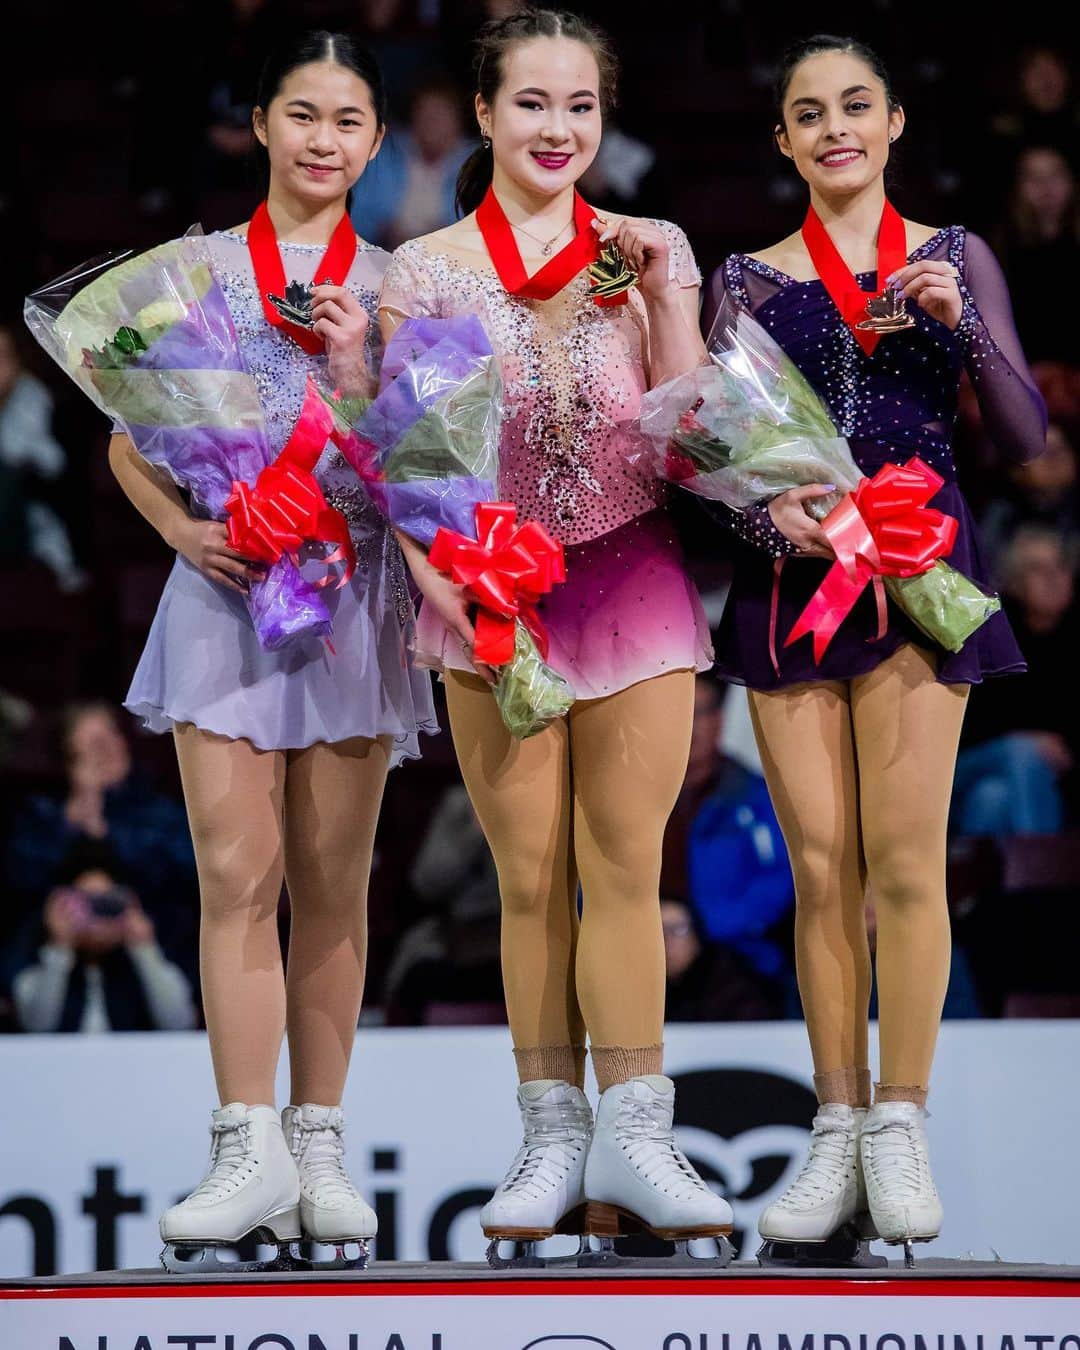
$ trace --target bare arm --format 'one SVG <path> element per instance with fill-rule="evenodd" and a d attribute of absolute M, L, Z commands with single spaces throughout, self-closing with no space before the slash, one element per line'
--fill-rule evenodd
<path fill-rule="evenodd" d="M 127 435 L 121 433 L 112 435 L 109 447 L 109 465 L 125 496 L 170 547 L 185 557 L 209 579 L 229 589 L 245 594 L 250 580 L 262 574 L 260 567 L 228 548 L 226 526 L 218 521 L 198 520 L 191 516 L 176 485 L 169 476 L 146 461 L 137 451 Z"/>

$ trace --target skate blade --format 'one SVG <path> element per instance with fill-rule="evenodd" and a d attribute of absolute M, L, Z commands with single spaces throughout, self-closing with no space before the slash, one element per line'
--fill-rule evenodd
<path fill-rule="evenodd" d="M 288 1255 L 295 1269 L 318 1271 L 344 1270 L 363 1271 L 367 1269 L 372 1260 L 370 1240 L 358 1238 L 331 1242 L 305 1237 L 288 1245 Z"/>
<path fill-rule="evenodd" d="M 235 1252 L 238 1244 L 227 1242 L 188 1242 L 166 1243 L 160 1254 L 160 1261 L 163 1268 L 170 1274 L 227 1275 L 264 1272 L 287 1271 L 295 1268 L 285 1242 L 260 1242 L 260 1245 L 274 1246 L 275 1256 L 250 1260 L 226 1258 L 225 1254 Z"/>
<path fill-rule="evenodd" d="M 583 1268 L 649 1266 L 692 1268 L 712 1267 L 721 1268 L 728 1266 L 734 1257 L 734 1249 L 727 1239 L 733 1228 L 707 1225 L 678 1229 L 657 1228 L 647 1224 L 639 1216 L 617 1206 L 591 1201 L 588 1205 L 585 1228 L 589 1248 L 579 1256 L 578 1265 Z M 621 1255 L 615 1248 L 615 1238 L 645 1234 L 673 1243 L 674 1251 L 671 1255 L 656 1257 Z M 715 1246 L 711 1255 L 697 1255 L 691 1248 L 691 1242 L 710 1242 Z"/>
<path fill-rule="evenodd" d="M 758 1265 L 767 1268 L 852 1268 L 871 1269 L 888 1265 L 887 1259 L 870 1251 L 870 1238 L 853 1223 L 845 1225 L 822 1241 L 765 1239 L 757 1254 Z"/>
<path fill-rule="evenodd" d="M 495 1270 L 576 1268 L 580 1265 L 582 1256 L 587 1254 L 589 1239 L 583 1235 L 578 1234 L 578 1249 L 572 1254 L 546 1256 L 537 1253 L 537 1240 L 528 1239 L 518 1240 L 503 1238 L 492 1238 L 486 1251 L 486 1259 L 489 1267 Z"/>

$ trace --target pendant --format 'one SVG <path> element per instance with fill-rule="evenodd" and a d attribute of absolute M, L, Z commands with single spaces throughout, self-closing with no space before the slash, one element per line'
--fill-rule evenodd
<path fill-rule="evenodd" d="M 297 282 L 290 282 L 286 288 L 285 296 L 281 297 L 268 292 L 267 299 L 282 318 L 289 322 L 306 329 L 311 329 L 314 322 L 311 311 L 314 299 L 312 288 Z"/>
<path fill-rule="evenodd" d="M 548 256 L 551 254 L 553 241 L 550 241 L 543 245 L 541 250 L 542 256 Z"/>
<path fill-rule="evenodd" d="M 906 310 L 903 299 L 899 296 L 897 288 L 888 285 L 882 295 L 869 297 L 866 306 L 866 317 L 855 326 L 859 329 L 884 334 L 900 331 L 915 325 L 914 317 Z"/>
<path fill-rule="evenodd" d="M 587 268 L 591 284 L 588 289 L 589 296 L 599 300 L 610 300 L 625 293 L 638 282 L 638 276 L 614 241 L 607 243 L 598 258 Z"/>

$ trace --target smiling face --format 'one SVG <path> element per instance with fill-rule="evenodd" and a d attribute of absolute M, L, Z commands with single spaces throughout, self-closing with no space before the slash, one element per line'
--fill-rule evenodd
<path fill-rule="evenodd" d="M 254 134 L 267 150 L 270 162 L 271 191 L 283 191 L 308 203 L 329 202 L 342 197 L 360 177 L 380 146 L 383 137 L 368 84 L 350 69 L 330 62 L 311 62 L 291 71 L 266 109 L 256 107 L 253 118 Z"/>
<path fill-rule="evenodd" d="M 828 51 L 808 57 L 795 68 L 783 100 L 783 126 L 776 131 L 780 151 L 793 160 L 800 175 L 814 191 L 826 197 L 855 195 L 880 177 L 888 160 L 890 140 L 899 137 L 904 125 L 904 114 L 898 107 L 890 111 L 886 87 L 862 58 L 842 51 Z"/>
<path fill-rule="evenodd" d="M 475 108 L 482 133 L 491 137 L 497 185 L 499 174 L 529 195 L 554 196 L 576 183 L 595 158 L 601 139 L 600 75 L 596 58 L 587 44 L 573 39 L 538 37 L 515 45 L 503 56 L 500 85 L 490 105 L 478 95 Z"/>

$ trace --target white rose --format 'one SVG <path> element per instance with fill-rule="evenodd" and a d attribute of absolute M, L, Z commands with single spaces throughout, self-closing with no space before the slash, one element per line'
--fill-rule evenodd
<path fill-rule="evenodd" d="M 186 318 L 186 308 L 182 303 L 168 298 L 149 303 L 136 314 L 136 327 L 144 333 L 151 329 L 167 327 Z"/>

